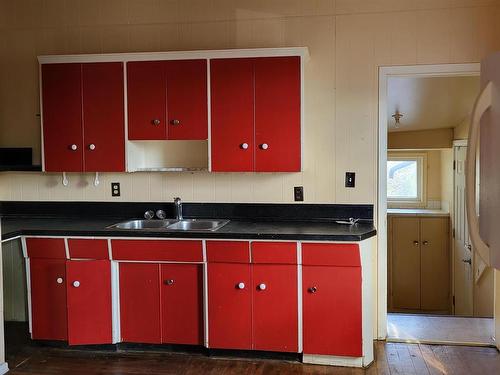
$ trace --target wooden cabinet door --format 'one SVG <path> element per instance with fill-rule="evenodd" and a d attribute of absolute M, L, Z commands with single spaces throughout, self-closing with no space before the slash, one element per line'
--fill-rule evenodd
<path fill-rule="evenodd" d="M 41 70 L 43 133 L 43 145 L 45 170 L 49 172 L 81 172 L 83 168 L 83 141 L 81 97 L 81 64 L 42 64 Z"/>
<path fill-rule="evenodd" d="M 165 61 L 167 82 L 167 137 L 171 140 L 206 140 L 208 137 L 208 113 L 207 86 L 207 60 L 173 60 L 175 61 Z"/>
<path fill-rule="evenodd" d="M 211 170 L 218 172 L 245 172 L 254 170 L 254 65 L 252 59 L 212 59 L 210 63 L 211 85 Z"/>
<path fill-rule="evenodd" d="M 120 314 L 121 336 L 124 342 L 146 343 L 161 344 L 160 304 L 160 265 L 149 263 L 120 263 L 119 269 L 120 287 Z"/>
<path fill-rule="evenodd" d="M 298 352 L 298 324 L 297 279 L 297 266 L 291 265 L 269 264 L 253 264 L 253 291 L 254 295 L 253 312 L 253 349 L 286 352 Z"/>
<path fill-rule="evenodd" d="M 303 351 L 307 354 L 315 354 L 360 357 L 362 353 L 362 320 L 361 267 L 313 266 L 303 266 Z"/>
<path fill-rule="evenodd" d="M 68 330 L 68 340 L 70 345 L 102 344 L 112 343 L 111 283 L 111 275 L 110 262 L 107 260 L 98 260 L 94 261 L 66 261 L 67 290 Z"/>
<path fill-rule="evenodd" d="M 442 311 L 450 311 L 450 278 L 449 233 L 449 219 L 445 217 L 420 218 L 421 256 L 421 307 L 423 310 Z"/>
<path fill-rule="evenodd" d="M 392 305 L 393 309 L 420 309 L 421 279 L 420 237 L 419 228 L 419 218 L 413 217 L 393 217 L 391 220 L 391 231 L 390 235 L 391 247 L 391 275 Z"/>
<path fill-rule="evenodd" d="M 144 62 L 131 62 L 127 63 L 127 87 L 128 109 L 128 138 L 131 140 L 162 140 L 167 138 L 166 111 L 166 86 L 165 67 L 163 61 L 146 61 Z"/>
<path fill-rule="evenodd" d="M 68 333 L 67 328 L 66 297 L 66 271 L 65 266 L 66 260 L 62 259 L 36 259 L 30 259 L 31 314 L 32 316 L 32 339 L 59 340 L 67 340 Z"/>
<path fill-rule="evenodd" d="M 90 63 L 82 64 L 83 100 L 82 99 L 83 111 L 84 137 L 84 170 L 91 172 L 118 172 L 125 171 L 125 140 L 124 107 L 123 63 L 116 63 Z"/>
<path fill-rule="evenodd" d="M 210 348 L 237 349 L 252 349 L 252 301 L 251 266 L 248 264 L 234 264 L 212 263 L 208 265 L 208 321 L 209 331 L 208 336 Z"/>
<path fill-rule="evenodd" d="M 255 59 L 255 171 L 260 172 L 298 172 L 301 168 L 301 73 L 299 57 L 272 57 Z"/>
<path fill-rule="evenodd" d="M 202 266 L 197 264 L 161 264 L 161 278 L 162 284 L 161 288 L 162 332 L 162 343 L 202 345 L 203 341 L 203 281 Z"/>

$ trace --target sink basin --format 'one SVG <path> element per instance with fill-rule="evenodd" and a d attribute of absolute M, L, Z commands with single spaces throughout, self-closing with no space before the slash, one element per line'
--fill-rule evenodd
<path fill-rule="evenodd" d="M 219 229 L 225 225 L 230 221 L 228 220 L 223 220 L 201 219 L 185 219 L 176 222 L 168 226 L 167 230 L 192 231 L 214 231 Z"/>
<path fill-rule="evenodd" d="M 139 230 L 165 230 L 171 224 L 176 222 L 176 220 L 131 220 L 112 225 L 107 228 L 114 229 Z"/>

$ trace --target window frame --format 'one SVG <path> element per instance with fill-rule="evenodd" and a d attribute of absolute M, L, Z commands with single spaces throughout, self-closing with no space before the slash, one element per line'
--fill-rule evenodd
<path fill-rule="evenodd" d="M 412 199 L 406 198 L 392 198 L 387 195 L 387 204 L 389 208 L 419 208 L 427 206 L 427 153 L 393 153 L 389 152 L 387 158 L 387 162 L 392 161 L 417 161 L 417 198 Z"/>

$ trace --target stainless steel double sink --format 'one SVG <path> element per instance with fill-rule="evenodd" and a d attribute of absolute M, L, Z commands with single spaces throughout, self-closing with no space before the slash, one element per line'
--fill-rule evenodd
<path fill-rule="evenodd" d="M 153 220 L 138 219 L 136 220 L 130 220 L 111 225 L 106 228 L 110 229 L 131 230 L 154 231 L 215 231 L 221 228 L 229 222 L 229 220 L 213 219 L 185 219 L 179 220 L 173 219 Z"/>

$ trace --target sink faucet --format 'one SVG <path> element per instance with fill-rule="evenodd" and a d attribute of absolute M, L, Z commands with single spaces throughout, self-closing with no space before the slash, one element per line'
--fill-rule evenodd
<path fill-rule="evenodd" d="M 176 215 L 177 220 L 183 220 L 182 207 L 182 202 L 180 197 L 176 197 L 175 199 L 174 197 L 174 203 L 175 207 Z"/>

